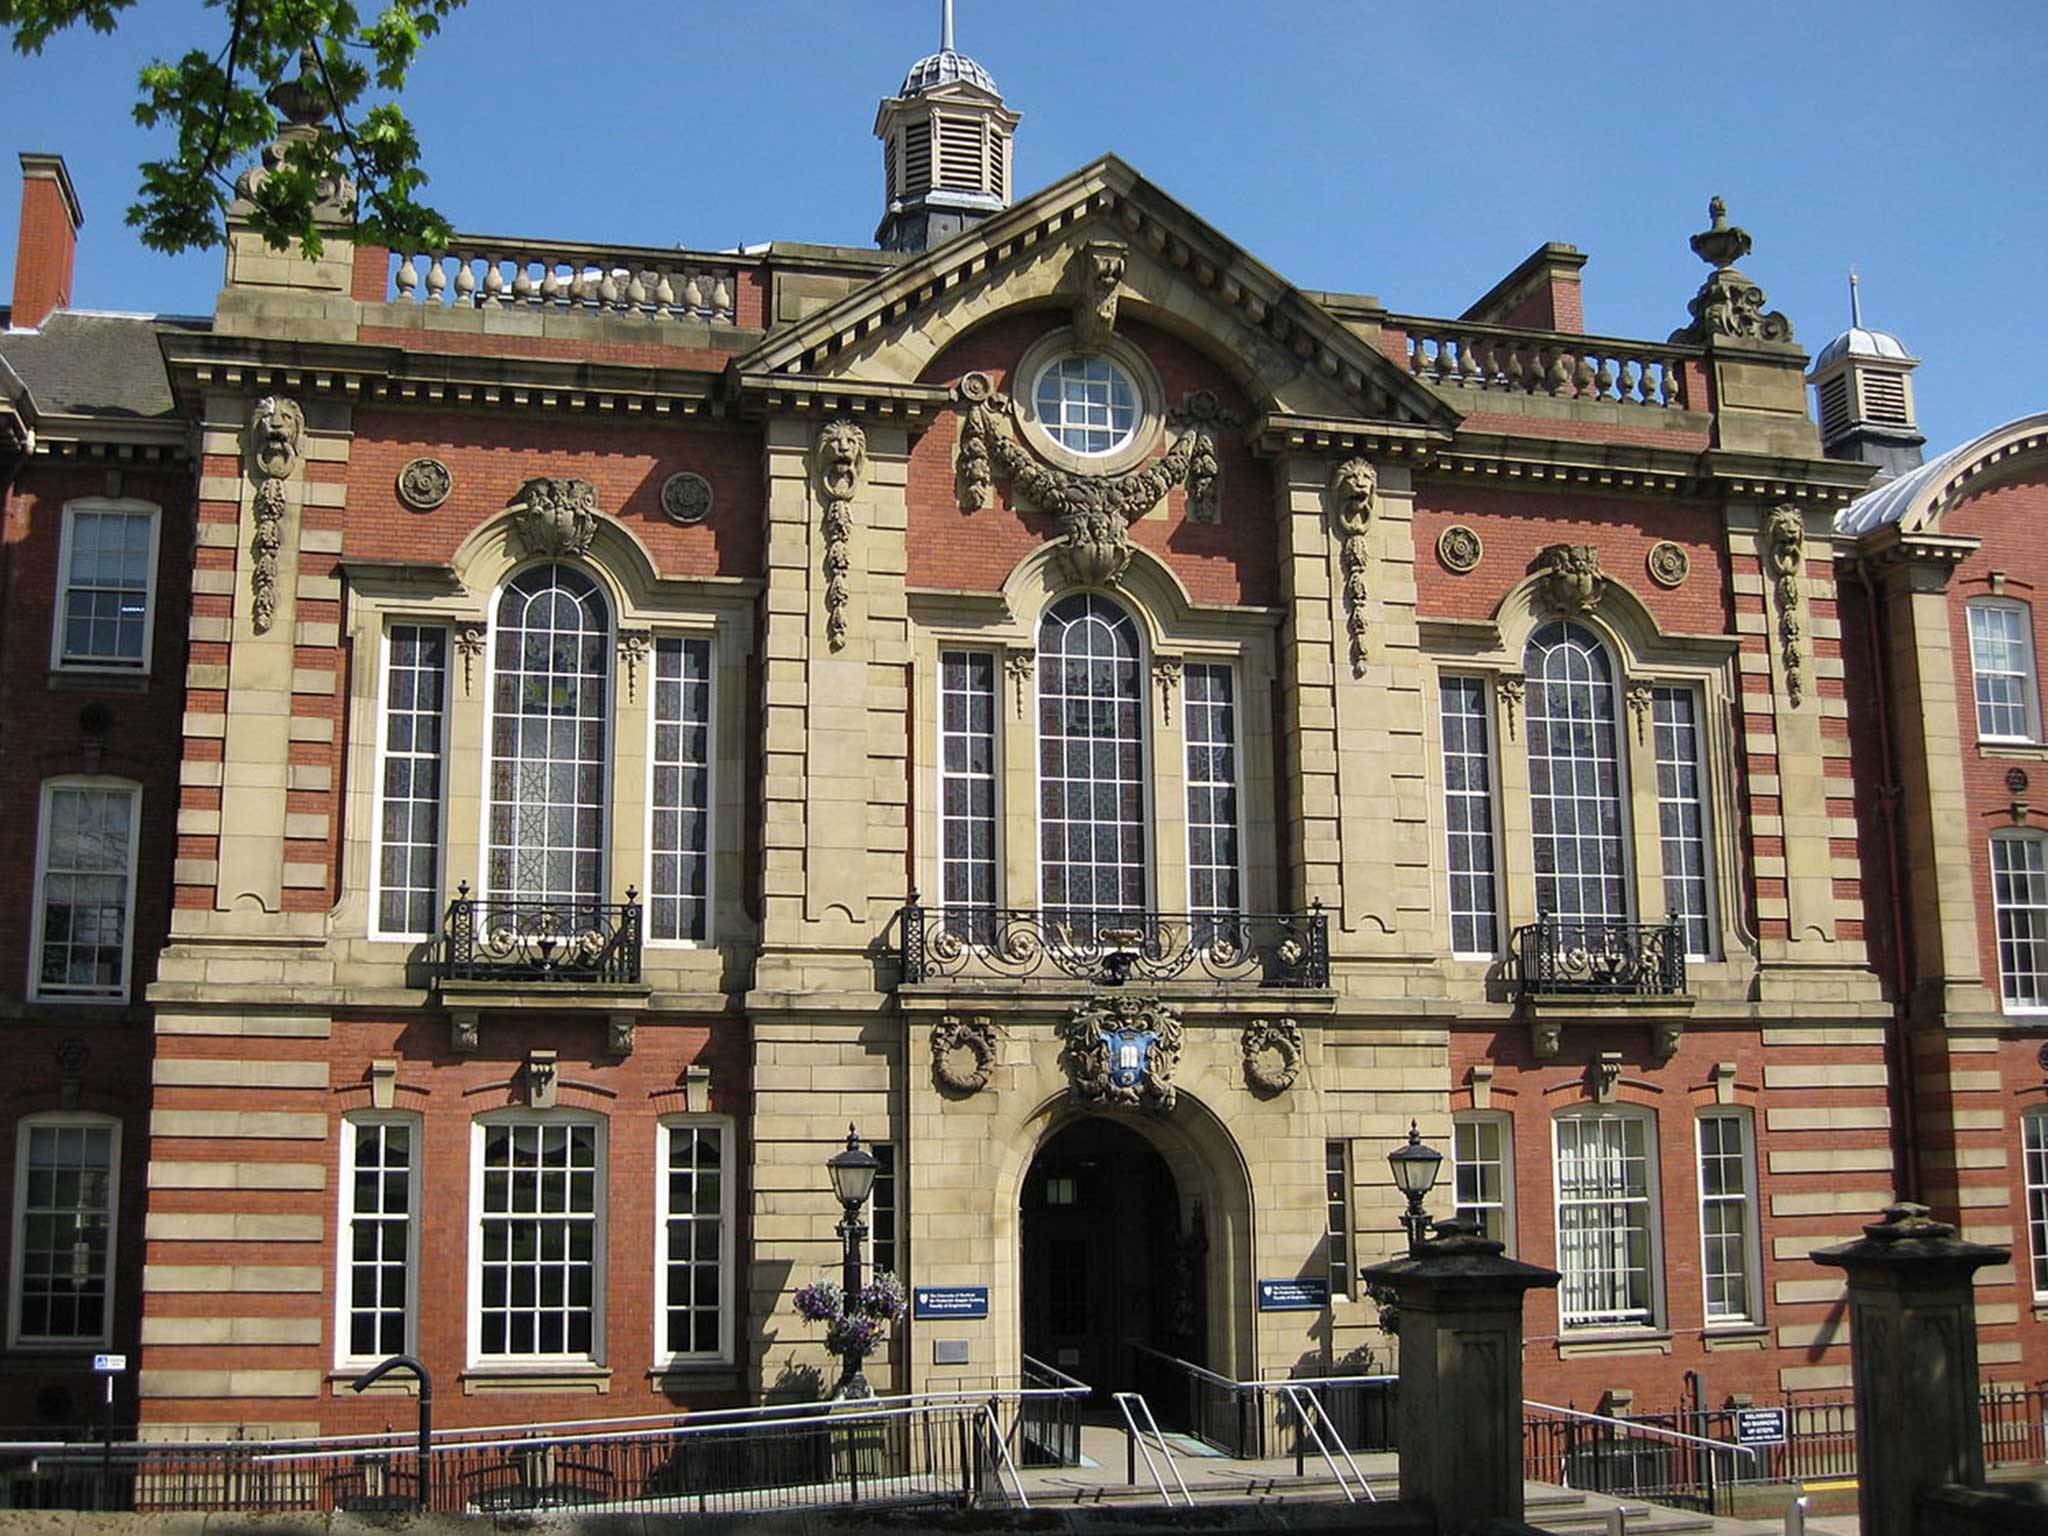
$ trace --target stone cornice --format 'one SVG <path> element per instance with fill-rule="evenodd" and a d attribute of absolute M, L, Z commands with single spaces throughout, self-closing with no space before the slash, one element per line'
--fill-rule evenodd
<path fill-rule="evenodd" d="M 1867 558 L 1879 570 L 1904 567 L 1939 573 L 1943 579 L 1981 546 L 1982 540 L 1974 536 L 1941 534 L 1922 531 L 1905 531 L 1897 524 L 1888 524 L 1867 535 L 1856 547 L 1856 552 Z"/>
<path fill-rule="evenodd" d="M 1876 471 L 1874 466 L 1828 459 L 1781 458 L 1716 449 L 1700 455 L 1700 473 L 1716 482 L 1718 489 L 1730 496 L 1775 502 L 1789 500 L 1830 507 L 1845 505 L 1866 490 Z"/>
<path fill-rule="evenodd" d="M 921 428 L 954 405 L 954 390 L 946 386 L 790 376 L 743 370 L 734 365 L 725 376 L 726 399 L 748 416 L 769 414 L 808 417 L 843 417 L 896 423 Z"/>

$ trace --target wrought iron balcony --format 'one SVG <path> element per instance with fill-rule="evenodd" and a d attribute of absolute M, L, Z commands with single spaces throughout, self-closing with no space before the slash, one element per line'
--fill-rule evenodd
<path fill-rule="evenodd" d="M 1568 996 L 1677 996 L 1686 991 L 1686 948 L 1684 922 L 1675 916 L 1650 924 L 1613 921 L 1551 918 L 1516 929 L 1513 940 L 1522 999 Z"/>
<path fill-rule="evenodd" d="M 1108 986 L 1189 981 L 1273 987 L 1325 987 L 1329 985 L 1328 926 L 1319 901 L 1309 913 L 1275 915 L 975 907 L 927 908 L 914 900 L 899 913 L 901 976 L 906 985 L 941 979 L 1012 981 L 1064 978 Z"/>
<path fill-rule="evenodd" d="M 447 911 L 438 973 L 443 981 L 634 985 L 640 981 L 643 922 L 636 889 L 629 887 L 624 902 L 590 902 L 538 899 L 471 897 L 465 881 Z"/>

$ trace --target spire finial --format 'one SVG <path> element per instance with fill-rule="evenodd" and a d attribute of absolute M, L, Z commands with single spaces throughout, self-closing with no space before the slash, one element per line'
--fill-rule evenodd
<path fill-rule="evenodd" d="M 1859 277 L 1853 263 L 1849 270 L 1849 284 L 1852 314 L 1852 327 L 1860 328 L 1862 323 L 1860 308 Z"/>
<path fill-rule="evenodd" d="M 954 0 L 942 0 L 942 25 L 941 52 L 954 52 L 955 29 L 954 24 Z"/>

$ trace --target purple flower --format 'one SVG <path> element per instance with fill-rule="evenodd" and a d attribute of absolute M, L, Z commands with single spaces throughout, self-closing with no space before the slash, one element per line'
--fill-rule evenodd
<path fill-rule="evenodd" d="M 795 1293 L 794 1304 L 799 1315 L 811 1322 L 831 1322 L 838 1318 L 842 1309 L 842 1289 L 832 1281 L 819 1281 L 801 1288 Z"/>

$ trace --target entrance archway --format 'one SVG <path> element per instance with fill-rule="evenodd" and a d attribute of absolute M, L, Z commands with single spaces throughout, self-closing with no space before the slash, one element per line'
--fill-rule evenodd
<path fill-rule="evenodd" d="M 1090 1384 L 1100 1392 L 1127 1389 L 1133 1385 L 1134 1341 L 1201 1365 L 1206 1360 L 1209 1263 L 1201 1192 L 1181 1189 L 1167 1160 L 1144 1135 L 1115 1119 L 1097 1115 L 1077 1119 L 1054 1133 L 1037 1151 L 1023 1181 L 1020 1203 L 1020 1295 L 1023 1352 Z"/>

